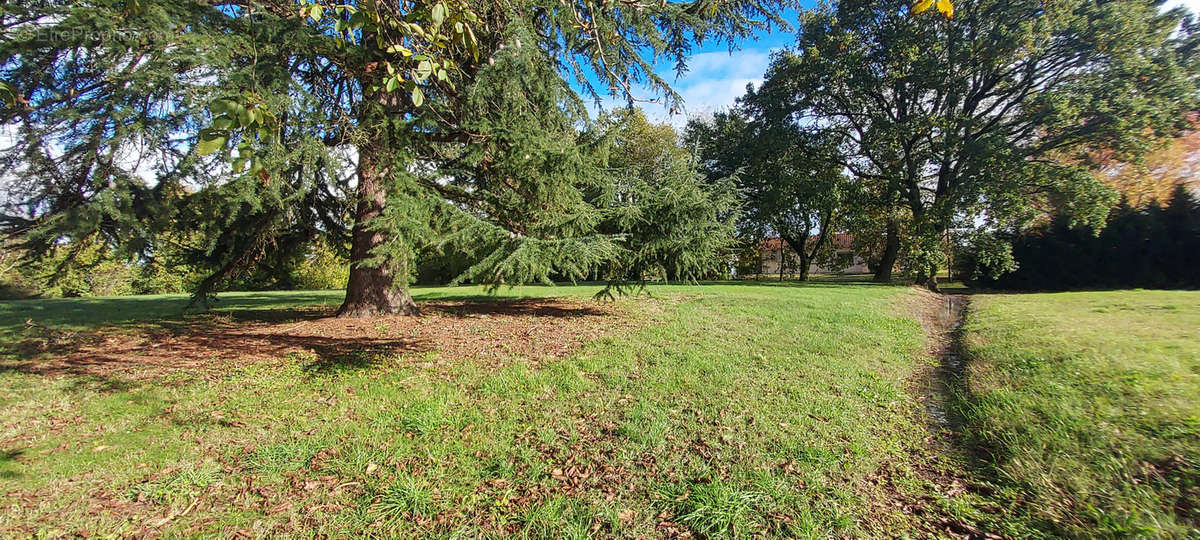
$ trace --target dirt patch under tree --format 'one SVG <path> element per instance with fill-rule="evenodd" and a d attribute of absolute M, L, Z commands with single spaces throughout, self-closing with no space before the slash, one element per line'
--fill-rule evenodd
<path fill-rule="evenodd" d="M 66 375 L 147 379 L 183 371 L 204 375 L 217 375 L 231 368 L 295 356 L 304 360 L 306 369 L 320 370 L 369 363 L 386 356 L 435 352 L 443 359 L 476 361 L 491 367 L 500 367 L 519 357 L 535 362 L 566 356 L 589 341 L 638 324 L 626 305 L 573 299 L 530 299 L 486 302 L 440 301 L 422 303 L 423 316 L 384 316 L 361 319 L 333 318 L 333 308 L 320 307 L 236 312 L 191 318 L 181 322 L 159 323 L 81 331 L 65 331 L 29 321 L 23 339 L 16 345 L 17 359 L 5 368 L 53 376 Z"/>

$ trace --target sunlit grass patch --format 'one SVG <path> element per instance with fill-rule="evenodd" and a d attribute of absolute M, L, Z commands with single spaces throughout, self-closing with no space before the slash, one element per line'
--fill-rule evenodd
<path fill-rule="evenodd" d="M 415 517 L 429 517 L 435 513 L 434 490 L 422 480 L 406 475 L 401 475 L 379 491 L 372 500 L 370 507 L 372 515 L 385 522 L 394 523 Z"/>
<path fill-rule="evenodd" d="M 240 531 L 262 536 L 371 534 L 406 537 L 658 537 L 673 534 L 718 537 L 870 536 L 912 523 L 899 508 L 874 504 L 889 497 L 877 478 L 912 474 L 911 453 L 929 435 L 909 392 L 910 380 L 926 364 L 921 327 L 895 305 L 907 288 L 847 284 L 749 284 L 650 287 L 655 299 L 619 299 L 616 312 L 632 320 L 629 330 L 600 336 L 561 356 L 541 356 L 528 344 L 519 354 L 451 353 L 436 347 L 376 354 L 367 362 L 347 360 L 363 352 L 294 321 L 277 339 L 305 338 L 304 349 L 206 374 L 171 375 L 170 387 L 151 377 L 113 388 L 18 371 L 0 372 L 0 410 L 10 458 L 0 468 L 20 475 L 0 477 L 0 494 L 24 490 L 39 502 L 0 526 L 0 534 L 28 535 L 50 521 L 99 534 L 126 522 L 168 536 L 209 535 Z M 547 335 L 536 347 L 561 348 L 553 338 L 564 321 L 551 313 L 521 312 L 527 327 Z M 413 339 L 432 333 L 399 331 L 404 322 L 366 323 L 358 340 Z M 494 339 L 469 328 L 486 324 L 478 307 L 445 315 L 444 324 L 461 324 L 463 339 Z M 90 513 L 72 501 L 111 489 L 127 504 Z M 513 296 L 556 295 L 588 298 L 595 287 L 517 288 Z M 182 455 L 192 463 L 214 463 L 217 476 L 154 473 L 178 466 Z M 478 289 L 416 289 L 417 298 L 477 298 Z M 285 294 L 271 293 L 252 299 L 254 310 L 291 302 Z M 67 303 L 49 314 L 87 324 Z M 588 311 L 588 305 L 574 304 L 568 320 Z"/>
<path fill-rule="evenodd" d="M 957 401 L 963 433 L 982 458 L 980 467 L 999 484 L 997 500 L 1016 505 L 1010 519 L 997 521 L 997 526 L 1012 526 L 1015 535 L 1030 527 L 1065 536 L 1130 536 L 1185 537 L 1200 535 L 1200 384 L 1200 291 L 1112 291 L 1044 294 L 983 295 L 973 297 L 965 333 L 970 362 Z"/>
<path fill-rule="evenodd" d="M 737 536 L 752 536 L 764 530 L 763 509 L 770 504 L 770 499 L 765 493 L 753 490 L 742 490 L 722 481 L 703 483 L 686 483 L 663 486 L 658 493 L 662 505 L 672 512 L 674 521 L 707 538 L 725 538 Z"/>
<path fill-rule="evenodd" d="M 245 459 L 247 467 L 252 470 L 263 473 L 279 473 L 298 470 L 308 464 L 321 448 L 316 443 L 310 440 L 301 439 L 260 446 L 248 454 Z"/>
<path fill-rule="evenodd" d="M 220 471 L 212 464 L 202 465 L 184 464 L 172 472 L 160 474 L 153 478 L 133 486 L 129 490 L 129 497 L 138 501 L 148 501 L 160 504 L 172 505 L 195 497 L 200 491 L 216 482 L 220 479 Z"/>

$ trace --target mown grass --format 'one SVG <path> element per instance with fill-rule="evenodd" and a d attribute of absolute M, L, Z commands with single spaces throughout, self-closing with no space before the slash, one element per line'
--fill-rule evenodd
<path fill-rule="evenodd" d="M 1003 509 L 984 519 L 1016 536 L 1044 535 L 1080 537 L 1200 537 L 1200 291 L 1118 291 L 1044 294 L 975 295 L 972 299 L 964 334 L 965 351 L 970 359 L 957 402 L 964 434 L 973 447 L 982 475 L 994 480 L 998 491 L 992 497 Z"/>
<path fill-rule="evenodd" d="M 1200 292 L 1139 291 L 973 296 L 961 337 L 966 370 L 949 385 L 953 438 L 926 417 L 922 405 L 932 359 L 913 307 L 918 295 L 906 288 L 850 283 L 749 283 L 650 287 L 653 296 L 617 301 L 639 324 L 552 361 L 477 362 L 432 351 L 401 353 L 349 351 L 336 369 L 314 370 L 304 352 L 203 377 L 187 370 L 157 378 L 36 375 L 8 346 L 0 359 L 0 536 L 131 535 L 288 537 L 305 536 L 594 538 L 599 537 L 932 537 L 993 532 L 1010 537 L 1196 537 L 1200 479 Z M 57 329 L 105 328 L 125 333 L 179 322 L 186 296 L 0 302 L 0 341 L 21 337 L 28 318 Z M 340 291 L 223 294 L 217 309 L 233 315 L 339 302 Z M 592 296 L 598 286 L 502 288 L 499 297 Z M 490 298 L 479 288 L 416 288 L 417 300 Z"/>
<path fill-rule="evenodd" d="M 516 358 L 500 369 L 431 352 L 383 357 L 331 371 L 307 371 L 301 354 L 274 363 L 245 366 L 213 378 L 168 377 L 155 381 L 89 381 L 74 377 L 52 378 L 15 369 L 0 372 L 0 510 L 0 535 L 42 535 L 77 532 L 130 534 L 145 531 L 174 536 L 245 533 L 259 537 L 330 535 L 565 538 L 663 536 L 748 537 L 896 536 L 934 529 L 934 513 L 913 516 L 902 502 L 941 496 L 919 472 L 928 431 L 911 388 L 928 364 L 921 327 L 903 307 L 909 289 L 861 284 L 652 286 L 655 299 L 626 299 L 644 319 L 638 329 L 593 342 L 569 357 L 537 364 Z M 170 297 L 0 303 L 0 321 L 10 336 L 19 334 L 26 316 L 56 327 L 84 328 L 116 323 L 129 330 L 178 313 L 185 300 Z M 337 292 L 225 294 L 220 309 L 262 309 L 337 302 Z M 591 296 L 596 286 L 501 289 L 508 296 Z M 414 291 L 418 299 L 480 296 L 475 288 L 427 288 Z"/>

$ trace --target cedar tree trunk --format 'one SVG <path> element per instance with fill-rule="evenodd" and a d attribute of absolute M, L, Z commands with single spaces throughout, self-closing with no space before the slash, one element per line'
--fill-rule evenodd
<path fill-rule="evenodd" d="M 373 145 L 361 147 L 357 171 L 358 183 L 356 193 L 358 198 L 352 235 L 350 271 L 345 300 L 335 315 L 342 317 L 365 317 L 388 314 L 419 315 L 419 310 L 406 289 L 397 285 L 394 281 L 395 272 L 399 270 L 394 261 L 386 260 L 381 263 L 367 264 L 362 262 L 372 257 L 372 250 L 384 242 L 383 232 L 370 230 L 370 221 L 382 213 L 387 195 L 385 183 L 391 164 L 385 161 L 385 151 Z"/>

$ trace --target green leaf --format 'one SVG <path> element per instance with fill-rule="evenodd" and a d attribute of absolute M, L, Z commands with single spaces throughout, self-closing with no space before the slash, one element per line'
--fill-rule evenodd
<path fill-rule="evenodd" d="M 234 127 L 234 119 L 226 115 L 222 115 L 213 119 L 212 128 L 220 130 L 226 130 L 230 129 Z"/>
<path fill-rule="evenodd" d="M 399 53 L 407 57 L 413 55 L 413 52 L 402 44 L 394 44 L 387 47 L 387 52 L 392 53 Z"/>
<path fill-rule="evenodd" d="M 422 91 L 420 87 L 414 87 L 411 93 L 411 97 L 413 102 L 416 107 L 422 107 L 424 100 L 424 96 Z"/>
<path fill-rule="evenodd" d="M 478 40 L 470 26 L 466 26 L 466 35 L 464 39 L 466 46 L 472 54 L 474 60 L 478 63 L 479 57 Z"/>
<path fill-rule="evenodd" d="M 431 13 L 431 18 L 434 28 L 440 27 L 446 16 L 447 12 L 446 6 L 442 3 L 439 2 L 433 6 Z"/>
<path fill-rule="evenodd" d="M 415 71 L 415 78 L 420 81 L 426 81 L 433 71 L 432 64 L 429 60 L 423 60 L 419 62 Z"/>
<path fill-rule="evenodd" d="M 18 103 L 18 91 L 14 85 L 6 81 L 0 81 L 0 98 L 4 103 L 5 105 L 14 106 Z"/>
<path fill-rule="evenodd" d="M 202 133 L 196 147 L 198 155 L 209 155 L 223 148 L 227 141 L 227 136 L 210 132 L 208 135 Z"/>
<path fill-rule="evenodd" d="M 399 77 L 392 77 L 387 79 L 386 86 L 386 91 L 390 93 L 394 91 L 399 87 L 400 81 Z"/>
<path fill-rule="evenodd" d="M 209 106 L 211 113 L 215 116 L 224 114 L 232 110 L 234 103 L 233 101 L 226 98 L 222 98 L 214 101 Z"/>

